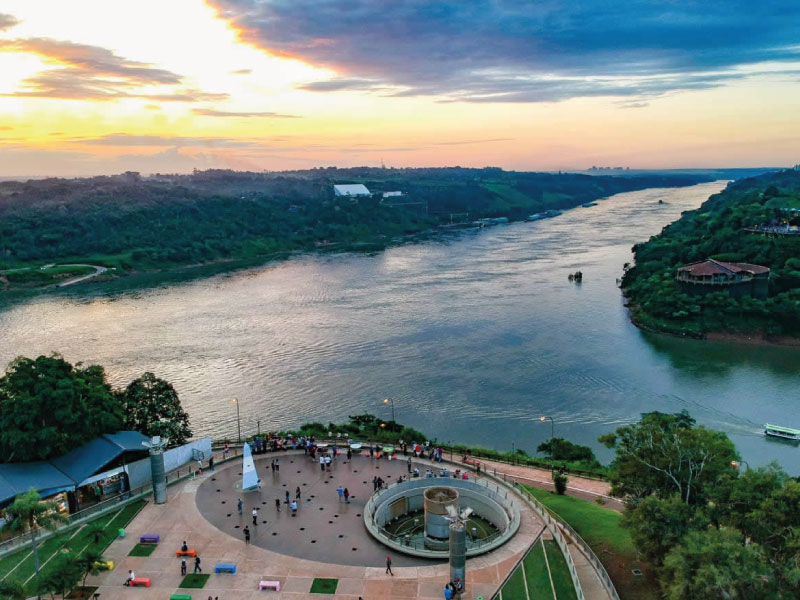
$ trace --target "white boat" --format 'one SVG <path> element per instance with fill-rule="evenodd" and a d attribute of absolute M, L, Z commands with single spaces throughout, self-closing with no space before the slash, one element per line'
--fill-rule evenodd
<path fill-rule="evenodd" d="M 791 428 L 768 424 L 765 424 L 765 429 L 764 431 L 765 435 L 785 439 L 796 441 L 800 441 L 800 430 Z"/>
<path fill-rule="evenodd" d="M 359 450 L 361 449 L 363 444 L 360 442 L 351 441 L 348 446 L 353 450 Z"/>

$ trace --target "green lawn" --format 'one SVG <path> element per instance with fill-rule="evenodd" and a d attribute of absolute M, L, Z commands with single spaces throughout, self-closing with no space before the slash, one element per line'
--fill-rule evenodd
<path fill-rule="evenodd" d="M 555 589 L 558 600 L 577 600 L 577 595 L 568 568 L 567 563 L 560 548 L 554 540 L 546 540 L 544 543 Z M 531 584 L 529 579 L 529 590 Z"/>
<path fill-rule="evenodd" d="M 525 585 L 523 577 L 522 570 L 517 568 L 511 578 L 506 582 L 501 591 L 503 600 L 526 600 Z"/>
<path fill-rule="evenodd" d="M 315 578 L 310 589 L 310 593 L 325 594 L 335 594 L 338 584 L 338 579 L 328 578 Z"/>
<path fill-rule="evenodd" d="M 131 550 L 128 555 L 138 557 L 146 557 L 151 555 L 157 547 L 157 544 L 143 544 L 139 543 L 134 546 Z"/>
<path fill-rule="evenodd" d="M 184 578 L 179 586 L 179 588 L 199 589 L 203 588 L 210 577 L 210 574 L 196 573 L 194 574 L 187 574 Z"/>
<path fill-rule="evenodd" d="M 530 598 L 538 600 L 553 600 L 553 594 L 544 554 L 544 549 L 541 541 L 539 541 L 523 562 Z"/>
<path fill-rule="evenodd" d="M 574 528 L 593 550 L 598 558 L 602 561 L 622 600 L 656 600 L 659 596 L 658 586 L 647 565 L 639 561 L 638 556 L 628 531 L 621 526 L 621 514 L 592 502 L 569 496 L 560 496 L 551 492 L 528 486 L 524 486 L 531 494 L 551 511 Z M 646 576 L 638 578 L 632 574 L 632 569 L 642 569 Z"/>
<path fill-rule="evenodd" d="M 39 544 L 38 551 L 41 568 L 39 573 L 46 575 L 49 568 L 48 560 L 57 552 L 66 546 L 77 552 L 82 552 L 92 541 L 85 525 L 79 528 L 74 528 L 54 536 Z M 25 583 L 25 591 L 31 595 L 35 593 L 34 562 L 32 551 L 29 547 L 3 557 L 0 561 L 0 579 L 7 578 Z M 146 503 L 143 499 L 126 505 L 117 511 L 109 513 L 89 522 L 97 523 L 104 527 L 98 543 L 101 548 L 106 549 L 117 536 L 119 528 L 124 528 L 130 522 Z"/>
<path fill-rule="evenodd" d="M 616 552 L 630 556 L 635 556 L 636 552 L 628 531 L 621 526 L 621 514 L 591 502 L 582 499 L 569 496 L 561 496 L 548 491 L 528 486 L 524 486 L 528 491 L 551 511 L 555 513 L 575 529 L 582 538 L 594 549 L 603 544 L 607 544 Z"/>

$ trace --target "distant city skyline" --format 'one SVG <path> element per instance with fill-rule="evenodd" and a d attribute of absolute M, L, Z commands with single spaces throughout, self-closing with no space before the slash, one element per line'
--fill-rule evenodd
<path fill-rule="evenodd" d="M 329 166 L 492 166 L 520 170 L 584 170 L 594 165 L 638 168 L 685 168 L 791 166 L 800 162 L 800 10 L 795 2 L 632 0 L 628 2 L 539 0 L 411 1 L 357 0 L 140 0 L 136 2 L 5 0 L 0 11 L 0 176 L 82 176 L 135 170 L 145 173 L 214 168 L 285 170 Z"/>

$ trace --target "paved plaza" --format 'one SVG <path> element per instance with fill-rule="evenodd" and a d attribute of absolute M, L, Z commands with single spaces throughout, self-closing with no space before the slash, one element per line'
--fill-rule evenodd
<path fill-rule="evenodd" d="M 381 477 L 387 485 L 408 474 L 407 462 L 403 459 L 397 460 L 377 459 L 355 454 L 349 462 L 342 454 L 333 461 L 329 470 L 322 471 L 317 460 L 301 454 L 278 455 L 280 470 L 273 472 L 270 465 L 277 455 L 257 456 L 255 464 L 263 489 L 241 493 L 241 468 L 220 468 L 198 488 L 197 507 L 205 518 L 223 532 L 243 540 L 243 528 L 247 525 L 251 533 L 251 544 L 282 554 L 321 562 L 374 567 L 385 565 L 387 549 L 368 533 L 363 521 L 363 509 L 373 490 L 373 477 Z M 424 566 L 438 562 L 393 553 L 393 566 Z M 294 500 L 297 486 L 301 492 L 297 513 L 293 517 L 285 501 L 287 491 Z M 340 485 L 351 493 L 350 504 L 339 498 L 337 489 Z M 243 502 L 243 515 L 238 515 L 237 504 L 240 497 Z M 257 509 L 257 526 L 253 526 L 252 509 Z M 424 474 L 426 466 L 416 462 L 419 467 Z M 275 505 L 275 499 L 281 503 L 279 512 Z"/>
<path fill-rule="evenodd" d="M 449 577 L 449 565 L 402 556 L 377 543 L 368 534 L 360 516 L 371 491 L 374 474 L 391 483 L 407 470 L 404 462 L 355 457 L 351 464 L 340 459 L 329 473 L 324 473 L 300 451 L 260 456 L 255 460 L 262 482 L 262 490 L 243 494 L 234 486 L 241 481 L 241 459 L 230 461 L 194 480 L 186 480 L 168 488 L 168 502 L 164 505 L 149 503 L 126 529 L 127 535 L 114 541 L 104 555 L 115 562 L 115 570 L 90 577 L 86 583 L 99 586 L 100 600 L 133 599 L 167 599 L 172 593 L 189 593 L 193 599 L 246 600 L 264 599 L 296 600 L 328 598 L 337 600 L 429 600 L 443 598 L 442 590 Z M 481 596 L 488 600 L 545 526 L 534 512 L 523 504 L 520 532 L 499 550 L 467 560 L 467 587 L 464 600 Z M 180 560 L 174 556 L 184 539 L 202 558 L 203 572 L 212 574 L 204 589 L 180 590 Z M 127 556 L 142 534 L 159 534 L 162 540 L 150 557 Z M 301 507 L 293 518 L 282 503 L 280 516 L 275 510 L 274 497 L 283 498 L 287 489 L 293 497 L 298 484 L 301 489 Z M 338 578 L 336 595 L 310 594 L 314 577 Z M 122 585 L 129 568 L 153 581 L 151 588 L 127 588 Z M 237 574 L 213 574 L 216 563 L 236 563 Z M 336 487 L 347 486 L 354 496 L 349 506 L 339 502 Z M 260 580 L 279 580 L 281 592 L 257 590 Z M 385 573 L 385 555 L 392 555 L 394 576 Z M 250 524 L 252 544 L 244 545 L 243 525 Z M 273 477 L 269 464 L 276 457 L 280 459 L 280 472 Z M 244 515 L 239 518 L 235 503 L 241 494 L 244 504 Z M 253 527 L 249 511 L 258 507 L 258 525 Z M 423 472 L 428 461 L 418 461 Z"/>

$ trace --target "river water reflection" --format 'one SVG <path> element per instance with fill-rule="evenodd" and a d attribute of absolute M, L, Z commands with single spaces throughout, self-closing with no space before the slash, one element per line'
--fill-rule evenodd
<path fill-rule="evenodd" d="M 692 341 L 645 334 L 630 324 L 615 283 L 634 243 L 645 239 L 725 185 L 721 182 L 678 189 L 656 189 L 617 195 L 591 208 L 578 208 L 553 219 L 461 233 L 451 238 L 396 247 L 375 255 L 302 256 L 282 263 L 193 282 L 111 296 L 44 297 L 0 312 L 0 361 L 58 351 L 69 360 L 104 364 L 113 382 L 119 386 L 149 369 L 176 385 L 197 433 L 234 436 L 237 413 L 230 399 L 239 397 L 243 431 L 275 429 L 311 420 L 327 422 L 365 411 L 390 417 L 381 399 L 393 396 L 397 418 L 439 438 L 510 450 L 512 443 L 531 452 L 550 435 L 550 424 L 538 421 L 541 415 L 553 416 L 556 435 L 594 446 L 605 460 L 610 454 L 596 443 L 597 436 L 638 418 L 640 412 L 688 410 L 699 422 L 727 431 L 751 466 L 777 460 L 793 474 L 800 474 L 799 448 L 766 440 L 760 431 L 764 421 L 800 427 L 800 412 L 796 408 L 800 378 L 800 350 Z M 579 269 L 585 274 L 582 285 L 568 282 L 567 274 Z"/>

